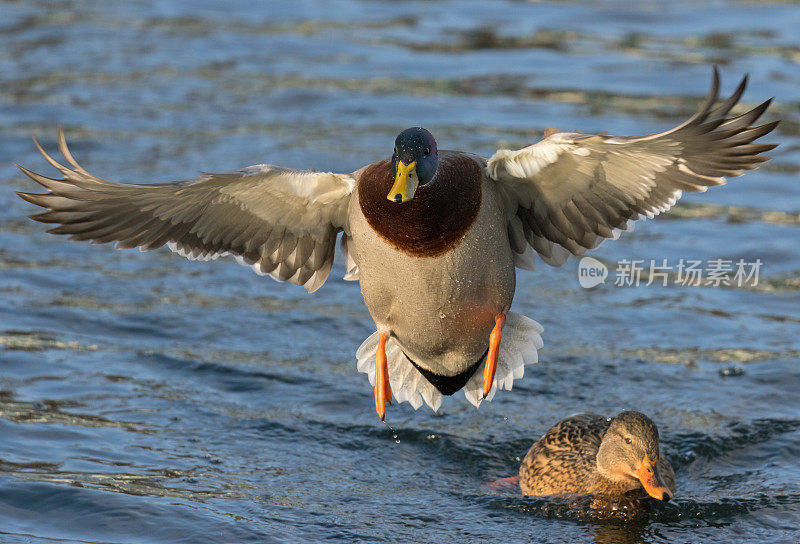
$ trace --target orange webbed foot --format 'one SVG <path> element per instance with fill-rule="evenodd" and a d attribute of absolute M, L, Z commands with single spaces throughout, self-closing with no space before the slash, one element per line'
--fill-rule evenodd
<path fill-rule="evenodd" d="M 501 313 L 496 316 L 495 325 L 490 335 L 490 340 L 483 376 L 483 399 L 487 397 L 491 389 L 495 376 L 501 338 L 501 330 L 506 318 L 506 313 Z"/>
<path fill-rule="evenodd" d="M 385 417 L 385 406 L 387 402 L 391 405 L 392 394 L 388 376 L 388 368 L 385 347 L 388 337 L 387 333 L 381 332 L 379 335 L 379 341 L 376 353 L 374 389 L 375 405 L 376 411 L 382 422 Z"/>

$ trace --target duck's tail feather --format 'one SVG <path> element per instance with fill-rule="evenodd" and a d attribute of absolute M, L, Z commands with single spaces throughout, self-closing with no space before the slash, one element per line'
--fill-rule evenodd
<path fill-rule="evenodd" d="M 521 314 L 509 312 L 502 330 L 502 336 L 494 383 L 485 400 L 491 401 L 498 388 L 502 389 L 511 390 L 515 379 L 522 379 L 525 365 L 538 363 L 538 350 L 544 346 L 541 335 L 544 329 L 539 323 Z M 474 406 L 478 407 L 483 399 L 483 372 L 485 364 L 485 359 L 463 389 L 466 397 Z"/>
<path fill-rule="evenodd" d="M 435 411 L 440 407 L 442 400 L 442 395 L 413 365 L 405 354 L 396 338 L 390 336 L 386 344 L 386 351 L 389 381 L 394 399 L 398 402 L 409 402 L 415 410 L 422 406 L 423 401 Z M 370 384 L 374 386 L 375 374 L 375 355 L 377 350 L 379 333 L 375 332 L 366 339 L 359 348 L 356 353 L 358 371 L 368 375 Z"/>
<path fill-rule="evenodd" d="M 498 388 L 512 390 L 513 380 L 522 378 L 524 374 L 524 366 L 538 362 L 538 351 L 543 345 L 541 334 L 543 327 L 535 321 L 520 314 L 509 312 L 502 330 L 502 337 L 494 383 L 486 399 L 491 401 Z M 405 354 L 396 338 L 390 337 L 386 345 L 387 364 L 390 384 L 394 398 L 398 402 L 409 402 L 416 410 L 424 403 L 436 412 L 442 404 L 442 394 L 414 366 Z M 370 382 L 374 387 L 375 371 L 375 355 L 378 344 L 378 332 L 365 339 L 356 354 L 358 371 L 367 374 Z M 466 397 L 477 408 L 482 400 L 484 359 L 463 389 Z"/>

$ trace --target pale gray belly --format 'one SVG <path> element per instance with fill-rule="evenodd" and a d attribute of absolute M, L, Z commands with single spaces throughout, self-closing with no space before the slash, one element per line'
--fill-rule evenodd
<path fill-rule="evenodd" d="M 465 370 L 483 356 L 488 347 L 489 336 L 498 313 L 507 312 L 512 302 L 515 286 L 515 270 L 507 235 L 506 222 L 497 202 L 493 187 L 484 181 L 482 202 L 478 218 L 459 244 L 444 254 L 432 257 L 416 257 L 401 252 L 370 229 L 360 210 L 357 199 L 351 205 L 352 255 L 359 267 L 360 286 L 365 303 L 377 327 L 389 330 L 398 340 L 410 358 L 420 366 L 438 374 L 453 375 Z"/>

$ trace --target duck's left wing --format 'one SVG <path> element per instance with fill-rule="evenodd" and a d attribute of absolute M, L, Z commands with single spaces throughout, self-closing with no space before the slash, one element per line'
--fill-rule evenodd
<path fill-rule="evenodd" d="M 774 148 L 775 144 L 752 143 L 775 128 L 778 121 L 752 126 L 770 105 L 770 100 L 738 116 L 728 116 L 746 87 L 746 76 L 732 96 L 717 105 L 719 78 L 715 67 L 712 89 L 696 114 L 680 126 L 663 133 L 634 137 L 564 133 L 550 134 L 538 143 L 517 151 L 499 150 L 488 161 L 486 172 L 496 182 L 509 219 L 509 237 L 516 254 L 523 255 L 529 243 L 549 265 L 560 266 L 570 254 L 580 255 L 598 245 L 606 238 L 614 238 L 634 220 L 667 211 L 681 196 L 683 191 L 702 192 L 710 186 L 725 184 L 725 177 L 738 176 L 768 159 L 763 153 Z"/>
<path fill-rule="evenodd" d="M 49 233 L 69 235 L 73 239 L 104 243 L 116 241 L 117 247 L 153 250 L 166 244 L 171 249 L 191 259 L 207 260 L 230 254 L 260 274 L 267 274 L 280 281 L 289 281 L 313 292 L 325 282 L 331 268 L 338 230 L 348 230 L 347 209 L 356 181 L 351 175 L 294 170 L 270 165 L 258 165 L 223 174 L 205 174 L 194 180 L 157 184 L 119 184 L 96 177 L 79 166 L 67 148 L 63 134 L 59 130 L 59 147 L 70 167 L 58 163 L 37 144 L 44 157 L 62 174 L 63 179 L 51 179 L 20 167 L 25 174 L 49 190 L 44 194 L 18 193 L 22 198 L 48 211 L 31 217 L 37 221 L 59 224 Z"/>

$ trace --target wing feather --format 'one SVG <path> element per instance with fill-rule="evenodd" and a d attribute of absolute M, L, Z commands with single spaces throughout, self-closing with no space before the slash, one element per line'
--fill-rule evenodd
<path fill-rule="evenodd" d="M 68 149 L 63 132 L 59 128 L 58 147 L 69 167 L 59 163 L 34 139 L 35 144 L 47 162 L 61 173 L 64 179 L 52 179 L 21 167 L 21 171 L 46 189 L 47 193 L 17 193 L 25 200 L 47 210 L 31 217 L 39 222 L 55 224 L 48 232 L 94 243 L 116 242 L 119 248 L 138 247 L 146 252 L 167 245 L 170 249 L 191 259 L 206 260 L 230 254 L 259 273 L 301 285 L 311 293 L 323 284 L 331 269 L 337 232 L 348 231 L 347 212 L 350 197 L 356 181 L 351 175 L 294 170 L 268 165 L 256 165 L 234 172 L 219 174 L 205 174 L 194 180 L 157 184 L 119 184 L 96 177 L 82 168 Z"/>
<path fill-rule="evenodd" d="M 737 177 L 770 158 L 762 154 L 775 148 L 775 144 L 753 143 L 777 127 L 778 120 L 754 126 L 770 105 L 771 99 L 742 114 L 730 116 L 731 111 L 739 101 L 747 85 L 747 77 L 743 78 L 731 96 L 719 102 L 719 74 L 715 67 L 711 90 L 695 114 L 681 125 L 665 132 L 645 136 L 621 137 L 575 133 L 550 133 L 540 142 L 516 151 L 504 149 L 496 152 L 487 162 L 486 172 L 496 183 L 509 218 L 509 233 L 515 253 L 519 253 L 516 220 L 522 221 L 522 231 L 528 242 L 547 263 L 563 265 L 565 250 L 574 255 L 580 255 L 628 228 L 632 220 L 654 216 L 667 211 L 686 192 L 705 192 L 709 187 L 724 184 L 727 177 Z"/>

